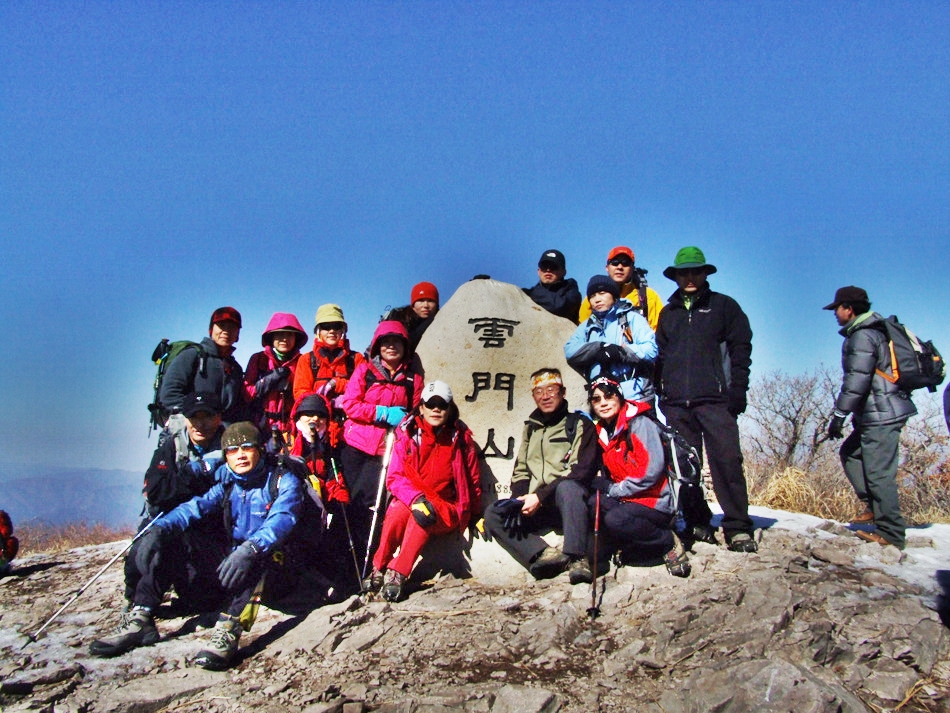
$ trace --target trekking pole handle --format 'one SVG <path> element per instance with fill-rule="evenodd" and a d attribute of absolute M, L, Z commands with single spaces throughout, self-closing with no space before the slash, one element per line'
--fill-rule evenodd
<path fill-rule="evenodd" d="M 32 642 L 36 642 L 40 634 L 67 608 L 82 595 L 85 590 L 90 586 L 110 567 L 129 550 L 136 541 L 146 533 L 163 514 L 162 512 L 154 518 L 140 531 L 129 541 L 127 545 L 106 564 L 84 585 L 51 617 L 32 635 L 27 634 L 28 640 L 24 645 L 24 647 Z"/>

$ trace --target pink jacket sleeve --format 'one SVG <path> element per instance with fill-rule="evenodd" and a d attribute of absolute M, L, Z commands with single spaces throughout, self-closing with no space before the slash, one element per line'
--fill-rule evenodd
<path fill-rule="evenodd" d="M 415 487 L 405 473 L 406 465 L 418 456 L 418 451 L 415 443 L 409 436 L 405 428 L 399 428 L 396 432 L 396 437 L 389 469 L 387 476 L 387 487 L 392 495 L 406 506 L 410 506 L 415 499 L 423 493 Z"/>
<path fill-rule="evenodd" d="M 343 409 L 349 419 L 366 424 L 375 424 L 376 404 L 368 403 L 365 399 L 365 374 L 368 368 L 368 363 L 364 362 L 355 368 L 353 375 L 347 384 L 343 397 L 342 403 Z"/>

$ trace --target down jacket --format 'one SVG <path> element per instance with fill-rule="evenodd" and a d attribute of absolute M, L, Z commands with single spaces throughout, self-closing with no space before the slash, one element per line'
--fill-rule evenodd
<path fill-rule="evenodd" d="M 379 342 L 382 337 L 395 334 L 402 337 L 408 346 L 408 335 L 403 324 L 395 321 L 383 321 L 377 326 L 370 348 L 370 359 L 357 367 L 348 383 L 342 399 L 342 407 L 348 418 L 344 426 L 344 441 L 350 446 L 370 455 L 382 455 L 388 427 L 376 422 L 376 406 L 402 406 L 407 412 L 411 411 L 419 404 L 424 383 L 420 364 L 407 350 L 402 363 L 391 373 L 379 357 Z M 410 389 L 412 393 L 411 403 L 408 397 Z"/>
<path fill-rule="evenodd" d="M 589 382 L 602 375 L 608 376 L 620 383 L 623 396 L 626 400 L 650 401 L 654 398 L 653 375 L 653 364 L 658 352 L 654 333 L 646 319 L 635 310 L 631 303 L 626 300 L 618 300 L 603 314 L 594 313 L 584 322 L 578 326 L 564 347 L 564 352 L 570 366 L 579 372 Z M 623 349 L 624 357 L 622 361 L 604 362 L 603 357 L 603 344 L 620 345 Z"/>
<path fill-rule="evenodd" d="M 462 421 L 456 420 L 455 425 L 443 427 L 437 435 L 421 424 L 421 415 L 405 420 L 397 430 L 391 463 L 387 475 L 387 487 L 393 496 L 408 507 L 421 495 L 426 495 L 438 512 L 442 506 L 450 508 L 456 512 L 459 531 L 464 531 L 470 521 L 481 516 L 481 492 L 478 453 L 471 431 Z M 454 486 L 455 499 L 424 492 L 413 480 L 423 468 L 423 459 L 434 441 L 451 447 L 451 481 Z"/>
<path fill-rule="evenodd" d="M 726 404 L 737 413 L 744 411 L 749 383 L 752 346 L 752 331 L 747 317 L 735 300 L 723 294 L 711 291 L 707 284 L 696 294 L 688 310 L 679 289 L 672 295 L 661 313 L 656 334 L 659 353 L 655 378 L 661 404 L 689 407 L 696 404 L 715 403 Z"/>
<path fill-rule="evenodd" d="M 909 394 L 876 372 L 893 373 L 887 336 L 884 331 L 882 316 L 875 312 L 866 312 L 841 329 L 840 333 L 845 339 L 842 346 L 842 366 L 844 374 L 841 389 L 835 404 L 836 410 L 845 414 L 852 413 L 855 425 L 865 424 L 886 425 L 904 422 L 917 412 Z"/>
<path fill-rule="evenodd" d="M 293 393 L 295 401 L 307 394 L 316 392 L 322 388 L 326 396 L 331 400 L 345 392 L 346 386 L 354 371 L 364 360 L 363 354 L 351 352 L 348 340 L 345 338 L 340 341 L 340 346 L 332 349 L 315 338 L 313 351 L 302 355 L 293 380 Z M 329 390 L 323 388 L 332 379 L 335 385 Z"/>
<path fill-rule="evenodd" d="M 664 450 L 658 427 L 649 417 L 641 415 L 650 408 L 648 404 L 627 402 L 618 415 L 616 423 L 612 432 L 599 420 L 596 425 L 598 440 L 602 453 L 603 472 L 611 482 L 607 494 L 624 502 L 634 502 L 668 514 L 673 514 L 673 497 L 666 471 Z"/>
<path fill-rule="evenodd" d="M 263 351 L 255 353 L 249 360 L 244 379 L 245 390 L 251 413 L 251 419 L 266 435 L 276 426 L 286 435 L 292 430 L 291 411 L 294 403 L 292 395 L 295 373 L 300 356 L 300 351 L 309 338 L 294 315 L 286 313 L 274 313 L 262 335 Z M 271 345 L 272 335 L 276 331 L 292 331 L 297 335 L 293 350 L 281 360 Z M 288 372 L 285 378 L 273 381 L 267 377 L 280 368 L 285 368 Z M 258 393 L 262 386 L 267 389 L 262 393 Z"/>
<path fill-rule="evenodd" d="M 217 482 L 207 493 L 187 501 L 156 521 L 155 526 L 172 530 L 183 531 L 192 525 L 209 517 L 222 517 L 225 483 L 233 481 L 230 500 L 232 527 L 231 537 L 234 548 L 249 539 L 265 554 L 279 547 L 287 538 L 297 523 L 303 501 L 303 487 L 298 477 L 289 471 L 278 476 L 277 466 L 270 460 L 263 457 L 258 465 L 250 472 L 242 476 L 233 472 L 227 464 L 221 465 L 215 475 Z M 279 476 L 278 493 L 276 500 L 270 505 L 269 480 Z"/>

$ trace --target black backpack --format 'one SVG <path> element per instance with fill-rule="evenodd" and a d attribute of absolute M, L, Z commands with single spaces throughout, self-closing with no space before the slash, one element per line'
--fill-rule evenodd
<path fill-rule="evenodd" d="M 162 382 L 170 364 L 185 350 L 191 348 L 197 349 L 199 353 L 196 372 L 206 377 L 207 371 L 207 355 L 201 344 L 187 340 L 182 340 L 171 342 L 164 337 L 153 351 L 152 360 L 157 366 L 157 371 L 153 386 L 153 402 L 148 405 L 148 409 L 151 414 L 148 435 L 154 430 L 162 428 L 167 420 L 169 413 L 160 403 L 159 398 Z"/>
<path fill-rule="evenodd" d="M 894 314 L 883 320 L 883 330 L 887 336 L 891 363 L 891 375 L 876 369 L 878 375 L 907 392 L 926 387 L 932 394 L 945 378 L 945 362 L 932 342 L 921 340 L 901 323 Z"/>

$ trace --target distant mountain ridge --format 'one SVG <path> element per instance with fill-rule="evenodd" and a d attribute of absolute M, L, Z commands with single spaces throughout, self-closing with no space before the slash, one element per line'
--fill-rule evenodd
<path fill-rule="evenodd" d="M 5 465 L 0 476 L 0 509 L 6 510 L 17 524 L 30 522 L 57 525 L 83 521 L 89 524 L 100 523 L 114 528 L 133 526 L 138 523 L 143 501 L 141 492 L 143 473 L 134 471 L 70 468 L 36 465 Z"/>

